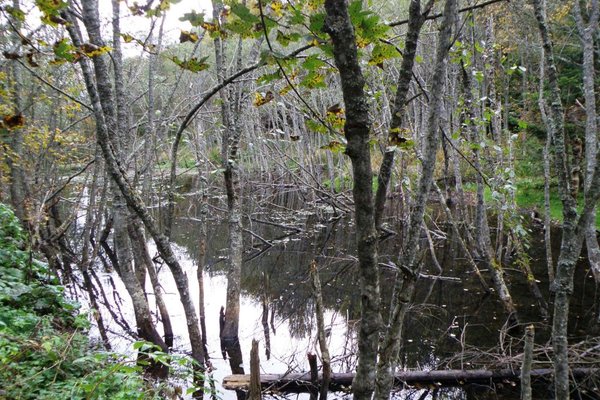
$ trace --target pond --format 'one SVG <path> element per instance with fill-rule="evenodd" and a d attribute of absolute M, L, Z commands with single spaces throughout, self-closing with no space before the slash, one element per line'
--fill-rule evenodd
<path fill-rule="evenodd" d="M 324 302 L 328 310 L 325 316 L 333 372 L 353 372 L 356 364 L 357 328 L 360 312 L 360 301 L 352 222 L 349 216 L 338 218 L 326 208 L 314 208 L 314 212 L 297 211 L 302 200 L 292 191 L 269 198 L 270 209 L 256 207 L 262 195 L 253 196 L 255 204 L 245 204 L 249 212 L 244 224 L 249 232 L 245 237 L 245 261 L 243 266 L 240 335 L 245 371 L 249 374 L 249 356 L 252 339 L 260 340 L 261 373 L 309 371 L 307 353 L 318 353 L 315 312 L 308 275 L 310 262 L 316 259 L 323 285 Z M 466 369 L 494 364 L 492 360 L 521 352 L 521 332 L 507 330 L 507 318 L 495 294 L 486 294 L 465 263 L 450 232 L 439 223 L 435 237 L 437 258 L 443 266 L 442 279 L 420 279 L 415 302 L 406 322 L 400 368 L 422 370 L 443 369 L 449 367 Z M 227 228 L 217 215 L 221 213 L 215 205 L 209 222 L 206 265 L 204 276 L 208 348 L 217 384 L 232 371 L 221 355 L 219 339 L 219 310 L 225 305 L 226 283 L 224 258 L 227 253 Z M 196 263 L 198 256 L 198 196 L 189 195 L 179 202 L 173 236 L 178 256 L 190 279 L 192 297 L 197 298 Z M 578 266 L 570 329 L 575 342 L 588 336 L 597 312 L 598 296 L 593 278 L 585 265 Z M 508 267 L 506 272 L 522 326 L 532 323 L 536 324 L 536 343 L 543 344 L 549 341 L 549 322 L 544 320 L 521 271 Z M 189 349 L 185 318 L 173 280 L 165 265 L 159 275 L 174 326 L 176 351 Z M 530 249 L 531 264 L 545 298 L 550 299 L 540 227 L 532 226 Z M 504 388 L 495 387 L 490 390 L 451 390 L 448 398 L 519 398 L 511 383 L 507 383 Z M 391 236 L 380 244 L 381 259 L 392 259 L 399 251 L 401 236 Z M 134 321 L 124 287 L 108 273 L 102 279 L 114 281 L 115 293 L 120 293 L 121 309 L 127 319 Z M 382 267 L 382 292 L 384 298 L 390 298 L 394 272 Z M 425 390 L 412 389 L 399 392 L 397 398 L 420 398 Z M 130 339 L 116 335 L 117 349 L 130 348 Z M 426 256 L 424 273 L 433 275 L 430 259 Z M 235 392 L 221 391 L 222 399 L 236 399 Z M 402 231 L 401 220 L 391 225 L 398 232 Z M 554 243 L 559 244 L 559 231 L 553 234 Z M 109 328 L 116 333 L 121 329 L 113 323 Z M 273 243 L 268 247 L 262 239 Z M 550 396 L 547 391 L 541 398 Z"/>

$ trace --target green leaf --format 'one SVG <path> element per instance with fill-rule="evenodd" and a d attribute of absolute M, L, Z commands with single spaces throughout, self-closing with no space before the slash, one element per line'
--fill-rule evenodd
<path fill-rule="evenodd" d="M 315 71 L 311 71 L 301 80 L 300 85 L 307 88 L 312 89 L 323 88 L 327 88 L 325 81 L 325 76 Z"/>
<path fill-rule="evenodd" d="M 294 8 L 296 9 L 292 9 L 291 13 L 288 19 L 290 25 L 303 25 L 305 22 L 305 18 L 300 9 Z"/>
<path fill-rule="evenodd" d="M 196 73 L 206 69 L 209 67 L 209 64 L 205 62 L 209 57 L 203 57 L 199 59 L 195 57 L 193 57 L 187 60 L 181 60 L 176 56 L 172 56 L 171 60 L 180 67 L 191 72 Z"/>
<path fill-rule="evenodd" d="M 20 8 L 16 8 L 11 6 L 7 6 L 3 8 L 5 9 L 4 10 L 15 19 L 21 22 L 24 22 L 25 18 L 25 14 Z"/>
<path fill-rule="evenodd" d="M 76 48 L 72 45 L 69 42 L 65 37 L 54 44 L 53 49 L 55 55 L 57 59 L 68 60 L 66 61 L 72 62 L 76 60 L 77 54 L 74 52 Z"/>
<path fill-rule="evenodd" d="M 305 121 L 306 127 L 314 132 L 323 134 L 328 132 L 327 128 L 321 123 L 321 122 L 310 119 Z"/>
<path fill-rule="evenodd" d="M 481 71 L 473 71 L 472 73 L 475 79 L 480 83 L 482 83 L 484 79 L 484 73 Z"/>
<path fill-rule="evenodd" d="M 357 40 L 357 45 L 360 47 L 365 47 L 368 43 L 373 43 L 379 39 L 384 37 L 386 33 L 390 28 L 386 24 L 381 24 L 379 16 L 368 10 L 363 10 L 362 5 L 362 0 L 355 0 L 350 3 L 348 10 L 350 16 L 353 24 L 356 28 Z"/>
<path fill-rule="evenodd" d="M 338 141 L 331 141 L 330 143 L 324 146 L 320 147 L 320 149 L 329 150 L 335 153 L 343 152 L 345 149 L 345 145 L 342 143 Z"/>
<path fill-rule="evenodd" d="M 309 71 L 313 71 L 321 67 L 323 67 L 327 65 L 327 64 L 319 59 L 318 55 L 314 54 L 308 56 L 302 64 L 303 68 Z"/>
<path fill-rule="evenodd" d="M 133 343 L 133 348 L 134 350 L 138 350 L 145 346 L 148 343 L 145 341 L 137 341 Z"/>
<path fill-rule="evenodd" d="M 140 372 L 140 368 L 138 367 L 126 365 L 122 365 L 120 366 L 119 367 L 119 371 L 126 374 L 130 374 Z"/>
<path fill-rule="evenodd" d="M 485 49 L 484 48 L 479 42 L 475 42 L 474 44 L 475 50 L 479 53 L 483 53 Z"/>
<path fill-rule="evenodd" d="M 321 13 L 311 14 L 309 21 L 309 29 L 314 33 L 321 33 L 324 26 L 325 20 L 325 14 Z"/>
<path fill-rule="evenodd" d="M 296 42 L 301 39 L 301 35 L 299 33 L 295 32 L 286 34 L 279 30 L 277 30 L 276 41 L 285 47 L 289 45 L 290 42 Z"/>
<path fill-rule="evenodd" d="M 41 19 L 43 22 L 52 26 L 56 26 L 64 22 L 59 15 L 61 10 L 67 7 L 67 2 L 60 0 L 35 0 L 36 5 L 43 15 Z"/>
<path fill-rule="evenodd" d="M 197 27 L 201 26 L 205 21 L 204 19 L 205 17 L 204 11 L 199 13 L 194 10 L 193 9 L 190 13 L 186 13 L 182 16 L 184 17 L 179 18 L 180 21 L 188 21 L 192 26 Z"/>
<path fill-rule="evenodd" d="M 264 74 L 257 79 L 258 84 L 266 84 L 282 78 L 281 72 L 278 68 L 276 71 L 272 73 L 268 73 Z"/>
<path fill-rule="evenodd" d="M 371 54 L 371 58 L 369 61 L 369 65 L 377 65 L 383 63 L 383 61 L 390 59 L 390 58 L 399 57 L 399 53 L 394 46 L 386 43 L 378 42 L 373 48 Z"/>
<path fill-rule="evenodd" d="M 251 13 L 249 9 L 245 5 L 236 2 L 231 8 L 232 13 L 239 17 L 243 21 L 249 24 L 255 24 L 261 22 L 259 17 Z"/>
<path fill-rule="evenodd" d="M 360 18 L 361 13 L 362 9 L 362 0 L 354 0 L 349 4 L 348 8 L 348 12 L 353 22 L 359 18 Z"/>

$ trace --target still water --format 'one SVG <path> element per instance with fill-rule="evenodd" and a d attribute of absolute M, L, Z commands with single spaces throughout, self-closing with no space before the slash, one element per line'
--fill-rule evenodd
<path fill-rule="evenodd" d="M 321 208 L 311 212 L 292 211 L 289 197 L 270 200 L 276 206 L 267 210 L 249 205 L 244 225 L 250 232 L 245 237 L 245 260 L 243 268 L 240 325 L 240 339 L 246 373 L 249 373 L 249 354 L 252 339 L 260 340 L 261 373 L 282 373 L 308 370 L 307 353 L 318 353 L 314 313 L 308 272 L 311 261 L 316 260 L 320 270 L 325 305 L 328 309 L 325 318 L 334 372 L 353 372 L 356 362 L 356 336 L 360 302 L 352 223 L 350 217 L 336 218 L 330 210 Z M 437 258 L 443 266 L 443 279 L 421 279 L 414 307 L 408 316 L 400 368 L 426 370 L 447 368 L 446 359 L 453 357 L 452 368 L 495 367 L 491 361 L 483 361 L 482 353 L 500 348 L 509 353 L 520 352 L 520 333 L 505 330 L 506 316 L 494 294 L 486 295 L 464 263 L 450 232 L 439 224 L 435 238 Z M 221 358 L 219 339 L 219 309 L 226 304 L 225 258 L 227 253 L 227 232 L 220 210 L 215 205 L 208 226 L 207 256 L 204 277 L 208 348 L 220 396 L 224 399 L 235 399 L 235 393 L 222 390 L 218 384 L 230 371 L 229 364 Z M 199 297 L 196 278 L 199 225 L 196 196 L 188 196 L 180 202 L 173 237 L 178 258 L 188 275 L 193 299 Z M 570 327 L 574 341 L 586 338 L 596 313 L 597 297 L 594 281 L 583 263 L 578 269 L 572 305 L 573 318 Z M 519 310 L 520 323 L 524 326 L 530 323 L 536 324 L 536 342 L 542 344 L 549 340 L 548 322 L 541 317 L 540 310 L 530 293 L 523 274 L 518 269 L 507 267 L 507 274 L 512 294 Z M 189 349 L 185 318 L 173 280 L 165 265 L 159 274 L 175 332 L 175 351 Z M 532 233 L 530 241 L 532 267 L 545 297 L 550 299 L 540 233 Z M 517 398 L 512 391 L 495 389 L 476 396 L 472 392 L 453 390 L 445 398 Z M 114 291 L 126 318 L 134 322 L 125 289 L 116 277 L 105 273 L 102 279 L 114 281 Z M 393 236 L 380 244 L 382 260 L 393 259 L 399 250 L 400 236 Z M 384 298 L 390 298 L 394 272 L 383 268 L 382 291 Z M 131 339 L 114 335 L 115 349 L 131 348 Z M 397 398 L 420 398 L 424 390 L 403 390 Z M 430 273 L 430 258 L 425 256 L 426 273 Z M 113 323 L 108 328 L 118 333 L 120 328 Z M 395 227 L 399 232 L 403 227 L 398 223 Z M 557 232 L 553 241 L 560 241 Z M 281 225 L 265 224 L 263 220 Z M 268 313 L 264 324 L 263 312 Z"/>

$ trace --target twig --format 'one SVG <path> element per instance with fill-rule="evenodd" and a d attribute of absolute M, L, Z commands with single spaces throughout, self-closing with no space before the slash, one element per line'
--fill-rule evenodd
<path fill-rule="evenodd" d="M 508 2 L 511 0 L 488 0 L 488 1 L 478 4 L 471 6 L 466 7 L 459 9 L 458 13 L 462 13 L 485 7 L 492 4 L 500 2 Z M 407 19 L 402 20 L 390 23 L 388 26 L 393 27 L 407 24 L 410 21 Z M 430 15 L 426 17 L 426 20 L 433 20 L 442 17 L 443 15 L 441 12 L 436 14 Z"/>

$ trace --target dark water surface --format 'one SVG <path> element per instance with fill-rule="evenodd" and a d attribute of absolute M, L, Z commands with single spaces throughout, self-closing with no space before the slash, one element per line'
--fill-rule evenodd
<path fill-rule="evenodd" d="M 262 373 L 280 373 L 308 370 L 307 353 L 317 353 L 315 310 L 308 278 L 309 265 L 313 259 L 317 261 L 323 286 L 324 301 L 328 311 L 325 317 L 334 372 L 351 372 L 356 364 L 357 328 L 360 312 L 359 284 L 352 223 L 350 217 L 336 218 L 330 207 L 313 207 L 311 212 L 297 211 L 303 203 L 301 193 L 291 192 L 273 195 L 257 192 L 245 206 L 248 211 L 243 226 L 252 233 L 245 233 L 245 261 L 243 266 L 240 335 L 245 370 L 249 373 L 250 342 L 254 338 L 259 340 Z M 452 367 L 470 369 L 486 364 L 483 355 L 489 352 L 511 356 L 521 351 L 519 330 L 506 331 L 507 317 L 494 293 L 486 296 L 477 280 L 467 267 L 449 228 L 440 223 L 434 236 L 438 261 L 443 265 L 442 275 L 449 279 L 420 279 L 415 302 L 406 322 L 400 368 L 422 370 L 445 369 L 449 358 L 453 358 Z M 223 201 L 211 200 L 205 273 L 205 294 L 209 352 L 216 370 L 214 377 L 219 382 L 230 373 L 229 365 L 221 358 L 218 334 L 219 307 L 225 306 L 225 258 L 227 254 L 227 226 L 219 219 L 225 215 L 218 208 Z M 179 257 L 188 273 L 192 286 L 193 296 L 197 298 L 196 262 L 198 258 L 199 196 L 188 195 L 179 203 L 173 237 Z M 575 293 L 572 298 L 570 331 L 575 342 L 590 334 L 597 311 L 598 295 L 592 276 L 582 262 L 577 269 Z M 522 326 L 534 323 L 536 327 L 536 342 L 543 345 L 550 339 L 549 322 L 542 318 L 539 307 L 530 292 L 523 273 L 516 268 L 507 266 L 506 273 Z M 185 320 L 174 284 L 166 270 L 160 276 L 174 320 L 177 347 L 188 348 Z M 530 255 L 533 270 L 545 298 L 550 300 L 541 230 L 534 225 L 530 240 Z M 436 398 L 519 398 L 508 382 L 504 388 L 495 388 L 491 391 L 452 389 Z M 394 260 L 401 244 L 401 234 L 382 241 L 379 251 L 383 261 Z M 391 297 L 394 271 L 382 266 L 382 292 L 385 300 Z M 420 398 L 425 390 L 410 389 L 398 393 L 398 398 Z M 425 274 L 435 274 L 430 257 L 425 256 Z M 301 232 L 261 223 L 264 220 L 298 228 Z M 391 220 L 391 226 L 399 233 L 402 229 L 400 222 Z M 235 398 L 234 392 L 224 392 L 221 396 L 226 399 Z M 559 231 L 552 236 L 555 244 L 560 242 Z M 546 390 L 539 398 L 549 398 Z M 269 248 L 262 239 L 273 243 Z M 265 353 L 270 346 L 270 359 Z"/>

